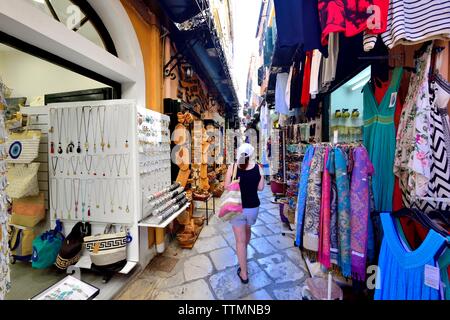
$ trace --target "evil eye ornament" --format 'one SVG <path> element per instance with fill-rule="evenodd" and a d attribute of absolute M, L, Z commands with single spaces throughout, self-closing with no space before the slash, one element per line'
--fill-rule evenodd
<path fill-rule="evenodd" d="M 9 149 L 9 156 L 13 159 L 18 159 L 20 156 L 22 152 L 23 146 L 22 148 L 22 143 L 19 141 L 14 141 L 16 142 L 12 143 Z"/>

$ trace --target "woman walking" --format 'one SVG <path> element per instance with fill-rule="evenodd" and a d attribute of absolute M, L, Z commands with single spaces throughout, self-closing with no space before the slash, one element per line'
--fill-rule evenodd
<path fill-rule="evenodd" d="M 236 251 L 240 267 L 238 269 L 237 273 L 242 283 L 248 283 L 247 256 L 247 247 L 250 241 L 251 235 L 251 226 L 255 224 L 258 214 L 260 203 L 258 195 L 258 191 L 264 190 L 264 176 L 261 171 L 261 169 L 252 158 L 255 149 L 248 143 L 244 143 L 238 148 L 237 155 L 238 163 L 228 167 L 227 173 L 225 179 L 225 188 L 230 184 L 234 168 L 237 164 L 237 170 L 236 179 L 238 177 L 241 193 L 243 212 L 231 220 L 236 242 Z"/>

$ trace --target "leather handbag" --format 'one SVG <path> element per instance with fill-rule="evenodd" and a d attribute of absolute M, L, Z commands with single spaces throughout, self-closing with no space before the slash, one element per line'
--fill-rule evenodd
<path fill-rule="evenodd" d="M 85 246 L 89 253 L 93 265 L 95 269 L 100 269 L 108 270 L 111 266 L 120 265 L 124 262 L 126 263 L 127 255 L 127 244 L 131 241 L 131 237 L 123 230 L 116 232 L 115 228 L 112 224 L 108 224 L 105 228 L 104 233 L 86 237 L 84 238 Z"/>
<path fill-rule="evenodd" d="M 13 199 L 12 208 L 11 223 L 13 224 L 31 228 L 32 227 L 36 226 L 39 222 L 45 218 L 45 196 L 43 192 L 40 192 L 38 196 L 34 196 L 21 198 L 17 199 Z"/>
<path fill-rule="evenodd" d="M 12 198 L 21 198 L 29 196 L 37 196 L 39 193 L 38 176 L 38 172 L 40 165 L 39 163 L 31 163 L 29 164 L 8 164 L 7 179 L 8 185 L 6 189 L 7 194 Z"/>
<path fill-rule="evenodd" d="M 231 182 L 225 189 L 220 199 L 220 205 L 219 218 L 225 221 L 228 221 L 242 213 L 243 210 L 242 205 L 241 191 L 240 190 L 239 179 L 236 179 L 237 171 L 237 166 L 235 163 L 233 166 L 233 173 L 232 177 Z"/>
<path fill-rule="evenodd" d="M 56 267 L 61 270 L 66 270 L 70 266 L 75 264 L 79 261 L 83 247 L 84 237 L 91 235 L 91 227 L 90 223 L 86 222 L 77 222 L 69 234 L 65 239 L 58 254 L 56 261 Z"/>
<path fill-rule="evenodd" d="M 7 140 L 5 144 L 8 154 L 7 163 L 15 163 L 28 164 L 35 160 L 38 156 L 40 140 L 41 136 L 41 131 L 37 130 L 26 130 L 22 132 L 14 132 L 10 133 Z"/>

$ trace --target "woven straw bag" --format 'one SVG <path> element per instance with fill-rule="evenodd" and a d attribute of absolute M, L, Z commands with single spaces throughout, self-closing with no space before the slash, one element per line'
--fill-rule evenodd
<path fill-rule="evenodd" d="M 31 163 L 29 164 L 20 164 L 8 165 L 7 177 L 8 185 L 6 188 L 6 193 L 12 198 L 21 198 L 31 196 L 36 196 L 39 194 L 38 175 L 38 171 L 41 163 Z"/>
<path fill-rule="evenodd" d="M 234 164 L 233 173 L 230 185 L 225 189 L 220 199 L 220 205 L 219 218 L 225 221 L 228 221 L 240 214 L 241 214 L 243 210 L 242 205 L 241 191 L 240 190 L 239 179 L 236 180 L 237 170 L 237 166 L 238 165 Z"/>
<path fill-rule="evenodd" d="M 13 163 L 28 164 L 34 161 L 38 156 L 41 133 L 39 130 L 26 130 L 19 133 L 14 132 L 9 134 L 8 138 L 5 144 L 6 150 L 8 152 L 7 163 Z"/>

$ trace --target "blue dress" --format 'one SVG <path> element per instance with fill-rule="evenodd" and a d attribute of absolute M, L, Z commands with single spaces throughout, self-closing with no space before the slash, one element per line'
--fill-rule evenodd
<path fill-rule="evenodd" d="M 296 240 L 295 242 L 297 246 L 301 246 L 302 243 L 303 223 L 304 216 L 306 204 L 307 192 L 308 181 L 310 170 L 311 163 L 314 153 L 314 146 L 309 145 L 305 153 L 301 168 L 301 174 L 299 182 L 297 208 L 297 213 L 296 236 Z"/>
<path fill-rule="evenodd" d="M 427 236 L 419 248 L 410 252 L 403 246 L 401 239 L 390 213 L 380 213 L 384 234 L 379 257 L 376 287 L 374 299 L 377 300 L 440 300 L 440 291 L 425 285 L 425 265 L 429 265 L 433 267 L 438 267 L 437 261 L 444 245 L 446 243 L 446 239 L 431 229 Z"/>

